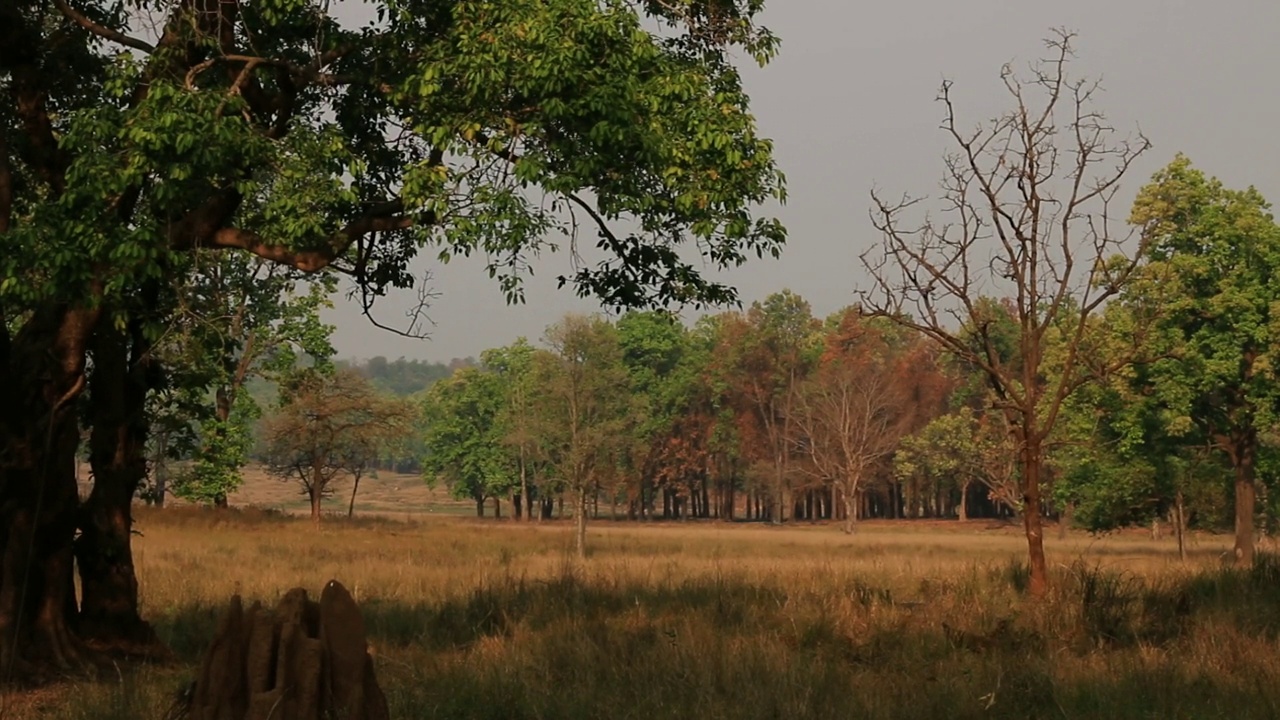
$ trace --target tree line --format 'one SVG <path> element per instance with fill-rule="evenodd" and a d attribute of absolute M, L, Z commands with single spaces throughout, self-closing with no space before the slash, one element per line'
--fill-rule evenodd
<path fill-rule="evenodd" d="M 558 281 L 613 310 L 735 306 L 737 291 L 707 274 L 781 252 L 787 233 L 762 207 L 786 200 L 785 180 L 757 126 L 734 59 L 744 54 L 764 65 L 778 50 L 756 0 L 374 3 L 380 23 L 352 28 L 316 2 L 155 2 L 153 35 L 138 34 L 134 15 L 102 0 L 23 0 L 0 4 L 0 270 L 0 432 L 0 679 L 87 666 L 100 647 L 142 654 L 159 639 L 140 615 L 130 507 L 155 458 L 188 457 L 192 496 L 221 505 L 250 452 L 265 438 L 274 471 L 310 485 L 313 509 L 337 471 L 358 477 L 390 433 L 404 430 L 405 405 L 354 405 L 319 314 L 346 277 L 348 298 L 382 328 L 377 300 L 396 288 L 430 296 L 410 268 L 422 252 L 441 260 L 476 253 L 509 301 L 519 302 L 531 259 L 558 238 L 596 241 L 601 260 L 574 264 Z M 558 496 L 575 505 L 581 549 L 589 510 L 614 501 L 627 516 L 804 518 L 1001 511 L 1018 515 L 1025 529 L 1033 594 L 1048 590 L 1043 518 L 1067 512 L 1099 530 L 1173 510 L 1181 524 L 1230 516 L 1239 563 L 1252 559 L 1255 523 L 1273 507 L 1276 226 L 1259 192 L 1227 189 L 1179 157 L 1141 191 L 1126 224 L 1116 208 L 1122 181 L 1151 146 L 1144 136 L 1123 137 L 1094 105 L 1099 84 L 1070 75 L 1072 34 L 1057 31 L 1029 72 L 1003 68 L 1010 109 L 976 128 L 962 120 L 950 82 L 940 92 L 948 152 L 940 198 L 873 196 L 870 220 L 882 239 L 862 256 L 871 278 L 852 311 L 821 323 L 789 292 L 685 329 L 658 314 L 565 318 L 541 340 L 494 351 L 429 390 L 421 456 L 429 474 L 488 499 L 520 487 L 520 513 L 541 516 Z M 93 482 L 86 498 L 78 494 L 75 457 L 86 454 Z M 281 390 L 266 407 L 252 398 L 265 382 Z M 340 451 L 323 438 L 365 438 Z M 421 335 L 418 312 L 399 333 Z"/>

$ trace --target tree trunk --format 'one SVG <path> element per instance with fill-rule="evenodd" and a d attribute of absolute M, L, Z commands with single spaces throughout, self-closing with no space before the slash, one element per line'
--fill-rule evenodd
<path fill-rule="evenodd" d="M 1186 527 L 1184 499 L 1182 491 L 1178 490 L 1175 497 L 1175 515 L 1176 533 L 1179 557 L 1180 561 L 1185 562 L 1186 558 L 1185 547 L 1185 533 Z"/>
<path fill-rule="evenodd" d="M 585 490 L 580 490 L 577 494 L 577 505 L 575 522 L 576 526 L 575 535 L 575 552 L 578 559 L 582 560 L 586 558 L 586 537 L 587 515 L 587 498 Z"/>
<path fill-rule="evenodd" d="M 1254 518 L 1256 499 L 1256 438 L 1246 437 L 1238 441 L 1235 453 L 1235 539 L 1234 548 L 1235 564 L 1245 566 L 1252 564 L 1254 553 Z"/>
<path fill-rule="evenodd" d="M 321 521 L 322 513 L 322 500 L 324 485 L 321 468 L 317 460 L 314 466 L 313 464 L 311 482 L 308 488 L 308 492 L 310 504 L 311 518 L 314 524 L 318 527 Z"/>
<path fill-rule="evenodd" d="M 857 513 L 855 507 L 855 500 L 857 493 L 856 488 L 856 484 L 841 486 L 840 490 L 842 503 L 845 507 L 845 516 L 843 524 L 843 530 L 845 534 L 852 535 L 856 528 Z"/>
<path fill-rule="evenodd" d="M 476 498 L 475 500 L 476 516 L 479 518 L 485 518 L 485 498 Z"/>
<path fill-rule="evenodd" d="M 493 497 L 494 505 L 494 515 L 495 519 L 501 519 L 500 499 L 497 495 Z"/>
<path fill-rule="evenodd" d="M 73 579 L 73 539 L 76 531 L 78 492 L 75 475 L 75 455 L 79 440 L 75 403 L 86 382 L 84 375 L 87 344 L 99 311 L 46 306 L 35 313 L 12 340 L 0 321 L 0 371 L 6 373 L 0 387 L 0 678 L 20 677 L 50 666 L 68 670 L 85 666 L 88 655 L 72 629 L 76 607 Z"/>
<path fill-rule="evenodd" d="M 786 501 L 785 492 L 785 475 L 784 464 L 780 454 L 775 459 L 774 491 L 770 500 L 770 522 L 778 526 L 786 520 L 783 516 Z"/>
<path fill-rule="evenodd" d="M 958 507 L 958 519 L 962 522 L 968 521 L 968 498 L 971 481 L 966 481 L 961 485 L 960 492 L 960 499 Z"/>
<path fill-rule="evenodd" d="M 225 436 L 227 427 L 231 413 L 232 401 L 228 391 L 224 386 L 219 386 L 215 393 L 215 416 L 218 421 L 215 432 L 219 439 Z M 229 504 L 227 494 L 219 491 L 214 497 L 214 507 L 220 509 L 229 509 Z"/>
<path fill-rule="evenodd" d="M 156 507 L 163 508 L 167 491 L 168 470 L 167 465 L 167 455 L 169 436 L 169 431 L 164 431 L 159 436 L 156 458 L 153 464 L 153 476 L 154 480 L 153 501 Z"/>
<path fill-rule="evenodd" d="M 348 510 L 348 519 L 352 519 L 354 514 L 354 507 L 356 499 L 361 478 L 361 474 L 358 472 L 354 474 L 353 487 Z"/>
<path fill-rule="evenodd" d="M 89 399 L 91 429 L 90 458 L 94 481 L 91 493 L 79 512 L 80 537 L 75 541 L 75 555 L 80 577 L 82 594 L 79 623 L 80 636 L 97 644 L 131 653 L 159 650 L 159 641 L 151 627 L 141 619 L 138 609 L 138 585 L 131 554 L 132 499 L 146 477 L 145 449 L 148 427 L 145 411 L 146 398 L 155 376 L 148 359 L 150 348 L 136 323 L 129 346 L 114 328 L 100 328 L 93 343 L 93 369 Z"/>
<path fill-rule="evenodd" d="M 530 497 L 528 488 L 527 469 L 524 454 L 524 448 L 521 444 L 520 453 L 519 471 L 520 475 L 520 492 L 521 502 L 525 507 L 525 517 L 526 521 L 531 520 L 532 511 L 529 502 Z M 517 516 L 519 518 L 519 510 Z"/>
<path fill-rule="evenodd" d="M 1024 502 L 1023 515 L 1024 530 L 1029 549 L 1029 583 L 1028 590 L 1032 596 L 1041 597 L 1047 594 L 1048 588 L 1047 566 L 1043 546 L 1043 524 L 1041 516 L 1041 495 L 1040 478 L 1042 466 L 1039 440 L 1032 438 L 1025 440 L 1022 453 Z"/>

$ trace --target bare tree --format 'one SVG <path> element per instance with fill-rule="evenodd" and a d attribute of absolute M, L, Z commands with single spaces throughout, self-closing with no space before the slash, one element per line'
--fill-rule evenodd
<path fill-rule="evenodd" d="M 890 368 L 879 358 L 856 360 L 839 358 L 822 366 L 798 396 L 798 411 L 794 417 L 799 443 L 811 462 L 800 467 L 821 480 L 834 485 L 846 510 L 844 532 L 853 533 L 856 520 L 856 501 L 863 481 L 888 460 L 907 428 L 903 394 Z"/>
<path fill-rule="evenodd" d="M 1090 328 L 1089 318 L 1128 281 L 1142 252 L 1123 252 L 1132 232 L 1114 234 L 1113 204 L 1122 178 L 1150 144 L 1144 136 L 1123 140 L 1092 105 L 1100 87 L 1097 80 L 1073 79 L 1068 72 L 1074 34 L 1059 29 L 1045 42 L 1051 56 L 1032 64 L 1026 76 L 1005 65 L 1000 76 L 1014 105 L 1008 112 L 970 131 L 962 128 L 952 99 L 952 82 L 943 82 L 939 99 L 946 109 L 942 127 L 957 149 L 946 156 L 941 203 L 945 221 L 908 219 L 921 200 L 907 196 L 895 201 L 873 191 L 872 222 L 884 237 L 880 248 L 861 257 L 874 279 L 873 289 L 860 294 L 864 306 L 922 332 L 980 370 L 993 391 L 993 408 L 1006 416 L 1017 451 L 1024 526 L 1029 549 L 1031 593 L 1042 595 L 1048 588 L 1041 515 L 1042 473 L 1047 440 L 1066 397 L 1102 370 L 1080 352 Z M 1015 366 L 1000 359 L 982 294 L 1007 294 L 1015 314 L 1020 362 Z M 1046 366 L 1046 349 L 1058 342 L 1061 356 L 1052 358 L 1053 372 Z"/>

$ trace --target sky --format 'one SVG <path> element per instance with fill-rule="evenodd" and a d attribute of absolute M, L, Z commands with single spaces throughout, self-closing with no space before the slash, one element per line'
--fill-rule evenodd
<path fill-rule="evenodd" d="M 763 70 L 747 59 L 741 65 L 761 134 L 774 140 L 776 160 L 787 177 L 788 203 L 776 212 L 788 229 L 789 242 L 780 259 L 755 261 L 715 276 L 737 287 L 746 305 L 787 287 L 807 298 L 819 318 L 851 303 L 868 279 L 857 257 L 880 240 L 867 217 L 872 187 L 894 194 L 936 195 L 948 145 L 939 125 L 943 109 L 934 101 L 941 81 L 953 81 L 958 114 L 969 124 L 988 119 L 1009 108 L 998 74 L 1004 62 L 1026 63 L 1043 55 L 1043 40 L 1055 26 L 1078 32 L 1073 74 L 1101 77 L 1105 91 L 1096 103 L 1121 133 L 1143 132 L 1154 144 L 1124 182 L 1125 206 L 1139 187 L 1180 152 L 1231 187 L 1255 186 L 1267 197 L 1280 201 L 1280 97 L 1273 74 L 1280 65 L 1280 47 L 1272 37 L 1280 22 L 1280 3 L 1273 0 L 966 0 L 899 0 L 871 3 L 844 0 L 769 0 L 763 22 L 783 40 L 779 56 Z M 534 262 L 524 305 L 508 306 L 495 281 L 486 276 L 483 259 L 457 259 L 446 265 L 422 257 L 416 271 L 432 273 L 431 338 L 407 339 L 370 325 L 355 303 L 338 296 L 326 319 L 335 325 L 334 345 L 342 358 L 397 357 L 441 361 L 470 356 L 525 336 L 536 341 L 546 327 L 568 312 L 596 312 L 600 307 L 556 286 L 555 277 L 571 270 L 567 254 L 544 255 Z M 386 325 L 404 324 L 404 310 L 416 304 L 417 295 L 410 291 L 381 300 L 374 313 Z"/>

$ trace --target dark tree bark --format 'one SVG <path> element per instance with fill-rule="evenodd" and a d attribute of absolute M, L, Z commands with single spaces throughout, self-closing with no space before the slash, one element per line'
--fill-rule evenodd
<path fill-rule="evenodd" d="M 131 543 L 132 528 L 131 503 L 146 474 L 145 447 L 148 429 L 144 403 L 155 376 L 149 358 L 150 348 L 135 321 L 129 340 L 110 326 L 100 327 L 92 343 L 93 369 L 89 391 L 90 460 L 94 481 L 91 493 L 79 512 L 80 536 L 74 544 L 82 591 L 79 626 L 82 637 L 99 645 L 128 652 L 152 652 L 159 648 L 158 637 L 138 613 L 138 585 L 132 560 Z"/>
<path fill-rule="evenodd" d="M 30 674 L 43 666 L 69 670 L 86 668 L 88 655 L 73 631 L 74 612 L 73 551 L 78 493 L 75 475 L 75 454 L 79 441 L 74 402 L 84 388 L 85 350 L 99 311 L 65 307 L 45 307 L 32 316 L 14 339 L 3 347 L 6 382 L 0 385 L 0 680 Z"/>
<path fill-rule="evenodd" d="M 362 474 L 361 472 L 357 472 L 354 474 L 353 487 L 349 504 L 348 515 L 348 520 L 354 517 L 354 507 Z"/>
<path fill-rule="evenodd" d="M 1041 484 L 1041 473 L 1043 466 L 1043 453 L 1038 439 L 1030 438 L 1025 444 L 1022 454 L 1023 486 L 1023 518 L 1024 530 L 1029 550 L 1029 591 L 1034 596 L 1043 596 L 1048 591 L 1048 580 L 1047 567 L 1043 544 L 1043 530 Z"/>

